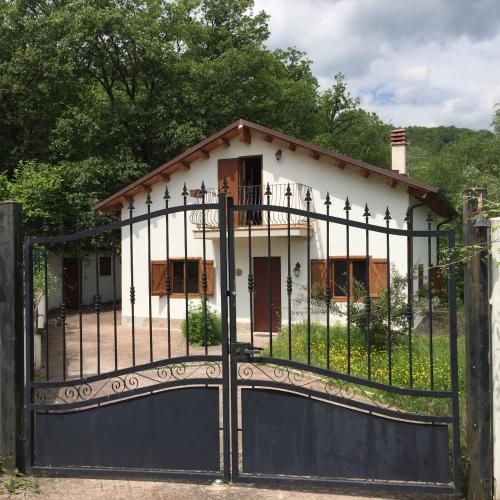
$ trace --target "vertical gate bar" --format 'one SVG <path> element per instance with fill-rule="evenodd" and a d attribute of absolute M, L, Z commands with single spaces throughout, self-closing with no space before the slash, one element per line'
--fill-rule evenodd
<path fill-rule="evenodd" d="M 309 188 L 307 190 L 305 199 L 306 203 L 307 216 L 306 220 L 307 228 L 306 258 L 307 262 L 307 364 L 310 365 L 311 363 L 311 305 L 311 269 L 310 246 L 310 214 L 309 216 L 310 208 L 311 196 Z"/>
<path fill-rule="evenodd" d="M 148 191 L 146 196 L 147 216 L 147 246 L 148 268 L 148 314 L 149 340 L 150 362 L 153 362 L 154 357 L 153 350 L 153 341 L 152 318 L 152 286 L 151 279 L 152 281 L 151 270 L 151 223 L 150 225 L 151 219 L 150 215 L 151 213 L 151 203 L 152 203 L 150 191 Z"/>
<path fill-rule="evenodd" d="M 292 337 L 291 314 L 291 301 L 292 289 L 291 266 L 291 242 L 290 213 L 290 199 L 292 194 L 291 192 L 290 185 L 288 182 L 286 191 L 287 205 L 287 275 L 287 283 L 288 327 L 288 359 L 291 360 L 292 358 Z"/>
<path fill-rule="evenodd" d="M 325 203 L 326 207 L 326 213 L 327 217 L 326 224 L 326 276 L 325 291 L 326 313 L 326 365 L 327 369 L 330 369 L 330 309 L 331 291 L 330 246 L 330 228 L 329 219 L 331 202 L 329 192 L 327 192 Z"/>
<path fill-rule="evenodd" d="M 430 379 L 430 389 L 433 390 L 434 388 L 433 353 L 433 306 L 432 302 L 433 298 L 432 291 L 432 250 L 431 236 L 428 236 L 427 240 L 428 261 L 427 280 L 428 294 L 429 336 L 429 357 Z M 430 211 L 427 217 L 428 228 L 429 232 L 432 228 L 433 217 Z"/>
<path fill-rule="evenodd" d="M 79 322 L 79 345 L 80 377 L 81 379 L 83 376 L 83 302 L 83 295 L 82 291 L 83 283 L 82 269 L 81 246 L 81 240 L 78 240 L 77 252 L 78 268 L 78 300 Z"/>
<path fill-rule="evenodd" d="M 408 325 L 408 366 L 410 381 L 410 387 L 413 387 L 413 368 L 412 345 L 411 334 L 412 336 L 412 311 L 413 289 L 413 238 L 408 232 L 406 248 L 406 271 L 407 291 L 406 318 Z M 408 231 L 413 230 L 413 224 L 412 220 L 413 214 L 413 208 L 409 207 L 406 213 L 405 221 Z"/>
<path fill-rule="evenodd" d="M 48 382 L 50 378 L 49 363 L 49 339 L 48 316 L 48 254 L 47 245 L 44 248 L 44 292 L 45 296 L 44 313 L 45 317 L 44 322 L 45 346 L 45 353 L 46 375 L 46 379 Z"/>
<path fill-rule="evenodd" d="M 455 265 L 452 261 L 449 266 L 448 273 L 448 298 L 449 318 L 450 340 L 450 359 L 452 399 L 453 455 L 454 486 L 457 494 L 461 492 L 460 445 L 459 403 L 459 395 L 458 362 L 457 339 L 456 300 L 456 270 Z M 455 247 L 455 230 L 451 229 L 448 232 L 448 248 L 450 253 Z"/>
<path fill-rule="evenodd" d="M 64 289 L 65 283 L 64 273 L 65 269 L 64 264 L 64 242 L 61 242 L 60 256 L 61 274 L 61 282 L 60 291 L 61 295 L 60 314 L 61 323 L 62 343 L 62 379 L 65 380 L 66 378 L 66 345 L 65 326 L 66 310 Z M 59 229 L 60 235 L 63 235 L 64 227 L 62 221 L 60 222 Z"/>
<path fill-rule="evenodd" d="M 254 283 L 253 268 L 252 245 L 252 229 L 251 229 L 254 218 L 254 214 L 247 220 L 248 226 L 248 266 L 249 270 L 248 275 L 249 308 L 250 324 L 250 335 L 252 349 L 254 346 Z"/>
<path fill-rule="evenodd" d="M 100 350 L 101 346 L 100 337 L 100 300 L 99 277 L 99 261 L 98 240 L 98 236 L 96 236 L 94 249 L 95 253 L 95 271 L 96 289 L 96 293 L 94 299 L 94 308 L 96 316 L 96 327 L 97 349 L 97 372 L 99 375 L 101 364 L 100 366 L 101 359 Z M 93 222 L 93 226 L 97 228 L 97 221 L 96 214 L 94 214 Z"/>
<path fill-rule="evenodd" d="M 130 250 L 130 293 L 131 315 L 132 351 L 132 363 L 135 367 L 135 300 L 134 272 L 134 265 L 133 242 L 133 221 L 132 223 L 134 206 L 133 201 L 133 197 L 129 201 L 128 209 L 129 209 L 129 240 Z"/>
<path fill-rule="evenodd" d="M 221 318 L 222 361 L 223 405 L 222 409 L 223 425 L 223 471 L 224 481 L 229 482 L 231 477 L 230 464 L 230 417 L 229 356 L 228 325 L 228 298 L 227 275 L 227 251 L 226 228 L 226 197 L 224 193 L 219 193 L 219 201 L 218 214 L 219 226 L 220 252 L 220 284 Z"/>
<path fill-rule="evenodd" d="M 187 258 L 188 254 L 187 243 L 187 212 L 186 208 L 187 204 L 187 196 L 188 194 L 186 184 L 185 182 L 184 184 L 182 192 L 184 210 L 183 213 L 183 225 L 184 231 L 183 235 L 184 239 L 184 254 L 183 277 L 183 281 L 185 300 L 185 316 L 186 338 L 186 356 L 189 356 L 189 304 L 187 282 Z"/>
<path fill-rule="evenodd" d="M 365 277 L 366 285 L 365 308 L 365 320 L 368 361 L 368 379 L 371 380 L 371 324 L 370 326 L 371 315 L 370 282 L 370 258 L 369 235 L 369 231 L 368 226 L 370 214 L 367 202 L 365 206 L 364 216 L 366 225 L 365 230 L 366 261 Z"/>
<path fill-rule="evenodd" d="M 351 372 L 351 286 L 350 253 L 350 236 L 349 213 L 351 206 L 347 196 L 345 204 L 344 209 L 346 213 L 346 252 L 347 274 L 347 289 L 346 293 L 347 297 L 347 354 L 348 360 L 347 371 L 349 375 Z"/>
<path fill-rule="evenodd" d="M 25 323 L 26 327 L 25 340 L 25 354 L 26 358 L 25 365 L 25 399 L 24 403 L 25 415 L 25 464 L 26 472 L 29 472 L 33 463 L 33 412 L 31 408 L 32 400 L 33 369 L 34 365 L 33 338 L 34 334 L 33 327 L 33 255 L 32 253 L 33 249 L 30 237 L 25 237 L 24 242 L 24 259 L 25 281 Z"/>
<path fill-rule="evenodd" d="M 118 361 L 117 330 L 117 321 L 116 286 L 116 249 L 115 232 L 113 229 L 111 232 L 111 250 L 112 254 L 111 259 L 112 285 L 112 292 L 113 314 L 113 326 L 114 348 L 114 362 L 115 370 L 119 369 L 118 368 Z"/>
<path fill-rule="evenodd" d="M 391 217 L 388 206 L 387 205 L 384 220 L 385 218 L 387 231 L 386 236 L 386 256 L 387 266 L 386 275 L 387 297 L 387 322 L 388 344 L 388 381 L 389 385 L 392 385 L 392 314 L 391 291 L 391 272 L 390 249 L 390 236 L 389 229 Z"/>
<path fill-rule="evenodd" d="M 409 385 L 411 389 L 413 386 L 413 370 L 412 347 L 412 327 L 413 315 L 412 311 L 413 291 L 413 239 L 410 232 L 407 237 L 407 299 L 406 314 L 408 326 L 408 352 L 409 356 L 408 360 L 409 364 Z M 407 219 L 407 228 L 409 232 L 413 229 L 413 207 L 410 207 L 407 212 L 406 221 Z"/>
<path fill-rule="evenodd" d="M 206 230 L 205 209 L 204 207 L 206 199 L 206 190 L 205 185 L 203 180 L 201 187 L 202 203 L 202 247 L 203 259 L 202 263 L 203 265 L 202 280 L 203 302 L 204 324 L 205 355 L 208 355 L 208 331 L 207 300 L 207 286 L 206 255 Z"/>
<path fill-rule="evenodd" d="M 165 236 L 166 258 L 166 271 L 165 284 L 167 299 L 167 344 L 168 358 L 171 358 L 171 330 L 170 307 L 171 284 L 170 267 L 169 235 L 169 216 L 168 212 L 165 215 L 165 229 L 166 231 Z M 165 192 L 164 197 L 165 203 L 165 207 L 168 211 L 169 206 L 169 201 L 170 197 L 168 187 L 165 187 Z"/>
<path fill-rule="evenodd" d="M 230 380 L 231 402 L 231 449 L 232 465 L 231 472 L 233 481 L 237 478 L 239 470 L 239 455 L 238 432 L 238 398 L 237 375 L 237 360 L 234 356 L 234 351 L 233 347 L 237 341 L 236 302 L 235 274 L 234 235 L 234 199 L 228 196 L 227 201 L 228 248 L 228 275 L 229 287 L 228 291 L 229 299 L 229 316 L 231 355 L 231 369 Z"/>
<path fill-rule="evenodd" d="M 274 356 L 273 355 L 273 349 L 272 326 L 272 316 L 273 312 L 272 303 L 272 287 L 271 264 L 271 242 L 270 219 L 270 211 L 269 209 L 271 192 L 269 183 L 268 181 L 266 188 L 266 193 L 265 191 L 267 207 L 267 277 L 268 299 L 268 310 L 269 332 L 269 347 L 270 357 Z"/>

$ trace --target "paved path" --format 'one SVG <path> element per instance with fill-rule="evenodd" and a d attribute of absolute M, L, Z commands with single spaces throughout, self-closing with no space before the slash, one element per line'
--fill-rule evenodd
<path fill-rule="evenodd" d="M 250 486 L 191 484 L 179 482 L 159 482 L 115 480 L 61 478 L 35 478 L 40 488 L 40 493 L 20 493 L 10 496 L 2 491 L 0 497 L 5 498 L 49 499 L 58 500 L 122 500 L 129 499 L 152 500 L 165 500 L 175 499 L 204 500 L 214 498 L 222 499 L 295 500 L 331 499 L 342 500 L 391 499 L 420 500 L 443 499 L 452 498 L 447 496 L 395 493 L 386 495 L 377 493 L 349 491 L 299 490 L 265 488 Z"/>

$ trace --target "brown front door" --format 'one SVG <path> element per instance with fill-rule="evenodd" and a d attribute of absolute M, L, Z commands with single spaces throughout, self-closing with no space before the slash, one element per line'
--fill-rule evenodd
<path fill-rule="evenodd" d="M 268 257 L 254 257 L 253 263 L 254 267 L 255 294 L 254 301 L 254 331 L 269 332 L 269 313 L 271 310 L 271 330 L 274 332 L 279 330 L 281 322 L 281 266 L 280 257 L 271 257 L 270 262 L 271 266 L 271 292 L 270 294 L 271 300 L 269 300 Z"/>
<path fill-rule="evenodd" d="M 64 300 L 65 304 L 68 309 L 77 309 L 79 306 L 78 277 L 78 260 L 74 258 L 64 258 Z"/>

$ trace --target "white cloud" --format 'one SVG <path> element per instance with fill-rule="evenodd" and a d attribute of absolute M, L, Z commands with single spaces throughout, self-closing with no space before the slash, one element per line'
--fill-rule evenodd
<path fill-rule="evenodd" d="M 450 124 L 480 128 L 489 128 L 495 102 L 500 102 L 500 65 L 497 58 L 500 53 L 500 0 L 422 0 L 416 1 L 384 0 L 255 0 L 256 10 L 264 9 L 271 15 L 269 44 L 270 48 L 294 46 L 305 51 L 314 62 L 313 68 L 323 88 L 332 84 L 334 74 L 340 71 L 345 74 L 352 91 L 361 97 L 365 107 L 378 113 L 384 119 L 398 125 L 420 124 L 425 125 Z"/>

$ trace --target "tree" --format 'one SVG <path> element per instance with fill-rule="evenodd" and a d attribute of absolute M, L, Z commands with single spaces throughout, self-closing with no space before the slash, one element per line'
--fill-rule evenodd
<path fill-rule="evenodd" d="M 80 162 L 63 162 L 55 164 L 32 161 L 22 164 L 15 170 L 14 179 L 8 183 L 9 197 L 22 204 L 27 232 L 37 231 L 44 220 L 55 233 L 60 222 L 64 224 L 66 232 L 87 227 L 92 223 L 91 207 L 110 193 L 126 185 L 147 172 L 147 166 L 128 158 L 105 160 L 97 158 L 90 158 Z"/>

